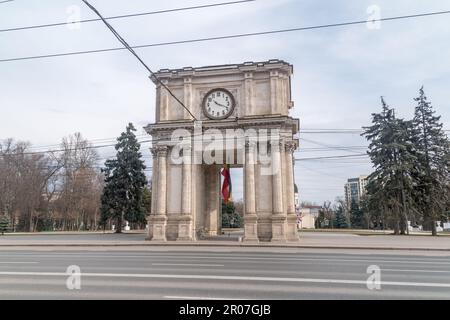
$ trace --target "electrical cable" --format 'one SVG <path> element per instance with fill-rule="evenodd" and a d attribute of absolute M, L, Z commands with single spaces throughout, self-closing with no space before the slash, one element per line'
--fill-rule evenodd
<path fill-rule="evenodd" d="M 252 2 L 257 0 L 242 0 L 240 1 L 235 1 L 210 4 L 178 8 L 161 10 L 148 12 L 120 15 L 115 16 L 105 17 L 106 20 L 110 20 L 135 17 L 158 14 L 175 12 L 189 10 L 208 8 L 228 5 Z M 37 25 L 0 29 L 0 32 L 8 32 L 35 29 L 52 27 L 68 25 L 72 24 L 93 22 L 102 21 L 98 18 L 93 19 L 88 19 L 70 22 L 62 22 L 52 23 Z M 4 1 L 5 2 L 14 1 L 12 0 Z"/>
<path fill-rule="evenodd" d="M 151 75 L 161 86 L 165 88 L 170 95 L 191 115 L 194 120 L 197 120 L 195 116 L 192 113 L 173 93 L 155 74 L 139 56 L 120 35 L 105 19 L 99 12 L 96 8 L 91 5 L 87 0 L 81 0 L 95 13 L 96 13 L 103 22 L 119 41 L 124 45 L 126 49 L 132 53 L 145 68 L 149 71 Z"/>
<path fill-rule="evenodd" d="M 201 38 L 181 40 L 132 46 L 129 48 L 136 49 L 174 45 L 219 40 L 232 39 L 246 37 L 258 36 L 284 33 L 310 30 L 326 28 L 339 27 L 351 25 L 364 24 L 368 22 L 367 20 L 359 20 L 361 21 L 356 21 L 330 24 L 284 29 L 256 32 L 219 36 Z M 88 54 L 123 50 L 127 48 L 119 47 L 114 48 L 110 48 L 79 51 L 41 55 L 20 57 L 12 58 L 0 59 L 0 62 L 7 62 L 38 59 L 59 57 L 64 56 Z M 450 11 L 437 11 L 439 12 L 434 12 L 410 15 L 398 16 L 378 19 L 375 21 L 389 21 L 402 19 L 406 19 L 438 15 L 449 14 Z"/>

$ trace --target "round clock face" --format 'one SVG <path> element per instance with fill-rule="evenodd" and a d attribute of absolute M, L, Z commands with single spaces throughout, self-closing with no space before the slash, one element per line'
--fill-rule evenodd
<path fill-rule="evenodd" d="M 235 105 L 234 97 L 228 90 L 222 89 L 213 89 L 206 94 L 203 100 L 203 109 L 206 116 L 211 119 L 224 119 L 230 116 L 233 112 Z"/>

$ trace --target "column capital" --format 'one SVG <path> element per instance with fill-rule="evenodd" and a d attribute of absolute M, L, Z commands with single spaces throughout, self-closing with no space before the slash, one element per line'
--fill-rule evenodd
<path fill-rule="evenodd" d="M 180 147 L 179 151 L 179 155 L 182 157 L 190 159 L 190 158 L 192 154 L 192 149 L 193 149 L 191 144 L 182 144 Z M 191 164 L 191 162 L 186 162 L 186 159 L 184 159 L 183 162 L 185 164 Z"/>
<path fill-rule="evenodd" d="M 297 149 L 297 145 L 296 144 L 294 141 L 287 141 L 285 144 L 285 150 L 290 153 L 292 153 Z"/>
<path fill-rule="evenodd" d="M 163 157 L 167 156 L 167 155 L 169 148 L 168 146 L 159 146 L 155 147 L 157 155 L 159 156 L 163 156 Z"/>
<path fill-rule="evenodd" d="M 253 139 L 249 138 L 249 139 L 245 141 L 245 147 L 247 151 L 251 149 L 252 149 L 256 148 L 257 144 L 257 143 L 258 142 Z"/>
<path fill-rule="evenodd" d="M 284 149 L 286 144 L 285 141 L 280 139 L 275 139 L 277 140 L 270 140 L 269 143 L 270 147 L 278 151 L 280 151 Z"/>
<path fill-rule="evenodd" d="M 151 147 L 153 148 L 150 148 L 151 153 L 154 159 L 155 158 L 157 157 L 157 149 L 155 147 Z"/>

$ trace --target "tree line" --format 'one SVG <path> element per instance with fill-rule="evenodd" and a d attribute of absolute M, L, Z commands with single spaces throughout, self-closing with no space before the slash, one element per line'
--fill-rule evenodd
<path fill-rule="evenodd" d="M 367 210 L 375 224 L 389 224 L 394 230 L 395 234 L 407 234 L 407 221 L 424 225 L 436 236 L 436 221 L 448 219 L 447 213 L 450 209 L 450 141 L 443 128 L 443 124 L 435 112 L 422 87 L 419 92 L 419 96 L 413 100 L 416 102 L 413 118 L 408 120 L 400 118 L 395 114 L 395 109 L 390 107 L 381 97 L 382 111 L 372 114 L 372 125 L 364 128 L 364 135 L 369 142 L 368 154 L 375 170 L 368 177 L 366 200 L 360 209 Z"/>
<path fill-rule="evenodd" d="M 28 232 L 52 230 L 80 230 L 95 229 L 100 212 L 98 205 L 103 186 L 103 179 L 96 167 L 98 156 L 97 152 L 91 148 L 89 143 L 80 133 L 63 138 L 58 151 L 45 153 L 33 151 L 29 143 L 10 139 L 0 143 L 0 214 L 4 223 L 8 220 L 8 227 L 10 231 L 24 231 Z"/>
<path fill-rule="evenodd" d="M 33 151 L 30 143 L 8 139 L 0 143 L 0 232 L 9 231 L 15 232 L 56 231 L 72 231 L 108 229 L 114 224 L 119 232 L 125 219 L 135 227 L 145 227 L 145 215 L 150 209 L 151 195 L 144 172 L 145 167 L 139 151 L 140 147 L 134 134 L 135 128 L 130 123 L 126 131 L 119 138 L 116 146 L 117 154 L 115 159 L 107 160 L 102 170 L 98 164 L 100 159 L 97 150 L 79 133 L 63 138 L 58 150 L 47 152 Z"/>
<path fill-rule="evenodd" d="M 436 115 L 431 103 L 427 98 L 422 86 L 419 92 L 419 96 L 415 98 L 414 115 L 412 119 L 406 120 L 397 116 L 395 110 L 388 105 L 383 97 L 381 97 L 381 112 L 372 114 L 372 125 L 363 128 L 362 135 L 369 141 L 368 154 L 373 166 L 373 171 L 368 177 L 365 194 L 359 203 L 346 204 L 339 200 L 334 210 L 322 209 L 316 222 L 316 227 L 324 227 L 327 221 L 327 227 L 377 229 L 393 229 L 395 234 L 409 234 L 408 221 L 413 225 L 423 225 L 425 230 L 431 230 L 432 235 L 436 235 L 436 221 L 449 221 L 450 213 L 450 140 L 444 130 L 440 117 Z"/>

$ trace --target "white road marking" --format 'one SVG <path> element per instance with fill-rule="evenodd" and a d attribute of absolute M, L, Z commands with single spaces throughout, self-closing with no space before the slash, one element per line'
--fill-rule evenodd
<path fill-rule="evenodd" d="M 223 260 L 238 260 L 242 261 L 261 260 L 267 260 L 276 262 L 283 261 L 312 261 L 335 262 L 358 262 L 381 263 L 429 264 L 433 264 L 450 265 L 450 260 L 444 260 L 422 261 L 405 259 L 401 260 L 379 260 L 375 258 L 373 259 L 350 259 L 328 258 L 304 258 L 268 256 L 266 257 L 226 256 L 227 255 L 221 256 L 217 255 L 211 256 L 170 255 L 123 255 L 125 256 L 117 255 L 106 255 L 102 256 L 94 255 L 37 255 L 37 257 L 44 258 L 64 257 L 77 258 L 96 258 L 100 259 L 107 258 L 115 258 L 113 259 L 122 258 L 126 259 L 135 258 L 153 258 L 184 259 L 200 259 Z"/>
<path fill-rule="evenodd" d="M 450 270 L 425 270 L 401 269 L 388 269 L 382 268 L 381 271 L 401 272 L 412 272 L 429 273 L 450 273 Z"/>
<path fill-rule="evenodd" d="M 109 273 L 81 273 L 80 276 L 85 277 L 128 278 L 140 278 L 175 279 L 204 280 L 223 280 L 246 281 L 275 282 L 323 283 L 332 284 L 345 284 L 366 285 L 368 281 L 364 280 L 329 279 L 307 278 L 295 278 L 273 277 L 255 277 L 233 276 L 206 275 L 160 274 L 143 274 Z M 433 287 L 450 288 L 450 283 L 436 283 L 414 282 L 381 281 L 381 286 L 399 286 L 422 287 Z M 54 272 L 0 272 L 0 275 L 33 276 L 62 276 L 67 277 L 68 273 Z"/>
<path fill-rule="evenodd" d="M 1 261 L 0 264 L 38 264 L 39 262 L 30 262 L 14 261 L 15 262 L 9 261 Z"/>
<path fill-rule="evenodd" d="M 265 260 L 272 261 L 276 263 L 280 261 L 311 261 L 318 262 L 316 261 L 331 262 L 359 262 L 382 263 L 396 263 L 419 264 L 437 264 L 450 265 L 450 259 L 448 262 L 432 261 L 396 260 L 389 260 L 367 259 L 333 259 L 311 258 L 282 258 L 274 256 L 275 257 L 233 257 L 225 256 L 221 257 L 213 256 L 185 256 L 187 257 L 179 256 L 159 256 L 157 257 L 165 258 L 184 259 L 188 258 L 193 259 L 200 259 L 223 260 L 235 260 L 244 261 L 259 260 L 257 261 Z"/>
<path fill-rule="evenodd" d="M 224 265 L 222 264 L 196 264 L 178 263 L 153 263 L 150 265 L 161 266 L 192 266 L 209 267 L 224 267 Z"/>

